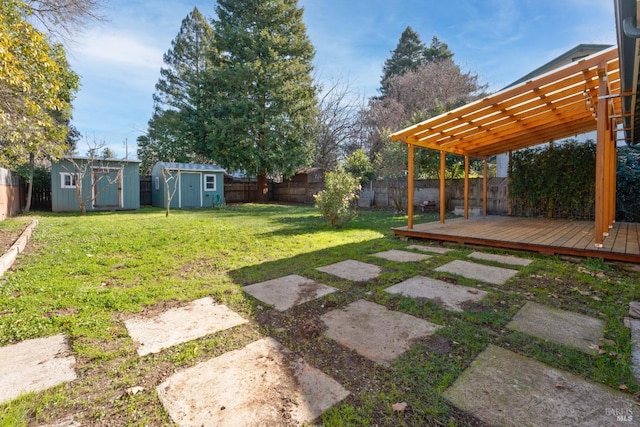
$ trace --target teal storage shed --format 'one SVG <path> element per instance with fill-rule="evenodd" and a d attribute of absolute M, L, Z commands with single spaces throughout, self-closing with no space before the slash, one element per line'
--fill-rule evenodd
<path fill-rule="evenodd" d="M 215 165 L 183 163 L 157 162 L 152 169 L 152 206 L 166 208 L 167 202 L 170 198 L 170 208 L 186 209 L 212 207 L 222 205 L 224 201 L 224 178 L 225 170 L 219 166 Z"/>
<path fill-rule="evenodd" d="M 80 211 L 77 195 L 77 181 L 82 179 L 82 195 L 87 211 L 112 210 L 135 210 L 140 208 L 140 189 L 139 160 L 92 159 L 79 157 L 64 158 L 52 164 L 51 172 L 52 208 L 53 212 Z"/>

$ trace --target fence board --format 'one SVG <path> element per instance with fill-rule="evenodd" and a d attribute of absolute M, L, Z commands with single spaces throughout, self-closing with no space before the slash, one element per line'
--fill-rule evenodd
<path fill-rule="evenodd" d="M 145 176 L 140 178 L 140 206 L 152 206 L 152 176 Z"/>

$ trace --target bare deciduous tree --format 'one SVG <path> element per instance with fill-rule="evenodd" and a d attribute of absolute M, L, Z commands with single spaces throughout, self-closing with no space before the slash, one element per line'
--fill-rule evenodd
<path fill-rule="evenodd" d="M 407 174 L 407 149 L 405 145 L 392 142 L 387 139 L 384 143 L 382 149 L 376 156 L 374 164 L 377 175 L 385 179 L 387 185 L 388 193 L 392 200 L 397 213 L 405 212 L 406 206 L 406 200 L 405 196 L 406 192 Z"/>
<path fill-rule="evenodd" d="M 313 164 L 326 170 L 333 170 L 342 156 L 351 152 L 358 134 L 359 121 L 358 114 L 362 107 L 363 102 L 354 92 L 351 88 L 349 82 L 336 81 L 332 83 L 330 87 L 323 91 L 319 103 L 315 140 L 315 150 Z"/>
<path fill-rule="evenodd" d="M 73 182 L 69 184 L 75 185 L 77 200 L 81 215 L 86 215 L 86 208 L 88 203 L 95 203 L 95 201 L 102 192 L 111 185 L 120 185 L 123 178 L 121 169 L 115 178 L 112 178 L 110 174 L 106 173 L 96 174 L 95 171 L 102 169 L 108 169 L 104 163 L 104 159 L 99 156 L 100 150 L 106 147 L 106 143 L 92 143 L 94 144 L 87 143 L 90 147 L 87 153 L 87 157 L 79 158 L 71 156 L 62 158 L 69 162 L 70 166 L 63 165 L 63 167 L 72 177 Z M 94 174 L 91 183 L 91 190 L 85 196 L 83 186 L 85 178 L 93 173 Z M 101 183 L 105 185 L 98 185 Z"/>
<path fill-rule="evenodd" d="M 84 28 L 92 21 L 104 21 L 106 18 L 98 12 L 105 0 L 24 0 L 24 4 L 28 5 L 33 17 L 53 36 L 65 40 L 69 38 L 74 32 Z"/>
<path fill-rule="evenodd" d="M 467 103 L 475 99 L 486 87 L 479 84 L 477 75 L 469 72 L 463 73 L 458 66 L 451 59 L 447 59 L 425 64 L 414 71 L 409 71 L 402 75 L 394 76 L 389 80 L 388 89 L 388 98 L 392 98 L 403 106 L 405 117 L 405 121 L 411 118 L 414 114 L 419 113 L 432 115 L 434 113 L 439 114 Z"/>
<path fill-rule="evenodd" d="M 483 95 L 486 85 L 479 84 L 477 75 L 470 72 L 465 73 L 450 59 L 444 59 L 434 62 L 430 62 L 404 74 L 392 76 L 387 82 L 387 96 L 383 98 L 371 99 L 368 108 L 361 114 L 367 130 L 367 148 L 370 158 L 375 158 L 376 154 L 384 150 L 390 133 L 414 124 L 463 105 L 474 100 Z"/>
<path fill-rule="evenodd" d="M 180 184 L 180 169 L 175 170 L 174 173 L 167 167 L 162 167 L 162 176 L 164 183 L 166 198 L 166 205 L 165 216 L 168 217 L 170 212 L 170 208 L 171 202 L 175 194 L 177 189 Z M 173 180 L 173 186 L 171 189 L 171 184 Z"/>

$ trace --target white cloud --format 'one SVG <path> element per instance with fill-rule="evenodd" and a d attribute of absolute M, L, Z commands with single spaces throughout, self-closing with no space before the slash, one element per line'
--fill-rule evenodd
<path fill-rule="evenodd" d="M 80 45 L 77 50 L 77 55 L 87 61 L 97 61 L 102 64 L 123 66 L 144 69 L 152 69 L 157 72 L 162 64 L 162 57 L 164 52 L 159 48 L 144 43 L 144 39 L 143 35 L 124 32 L 113 32 L 109 33 L 101 32 L 91 32 Z"/>

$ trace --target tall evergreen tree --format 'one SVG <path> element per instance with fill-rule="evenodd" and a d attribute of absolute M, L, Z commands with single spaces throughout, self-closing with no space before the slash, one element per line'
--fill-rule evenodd
<path fill-rule="evenodd" d="M 219 0 L 216 9 L 217 20 L 213 22 L 221 61 L 220 65 L 213 69 L 208 82 L 209 93 L 212 100 L 211 132 L 204 146 L 199 151 L 230 170 L 242 170 L 257 176 L 261 199 L 266 200 L 268 196 L 267 176 L 272 175 L 291 176 L 295 169 L 308 164 L 311 150 L 311 133 L 315 116 L 316 96 L 311 74 L 314 49 L 309 39 L 302 19 L 303 9 L 298 7 L 297 0 Z"/>
<path fill-rule="evenodd" d="M 423 43 L 419 35 L 409 25 L 403 32 L 396 47 L 391 53 L 391 57 L 386 60 L 383 67 L 383 75 L 381 81 L 381 94 L 386 97 L 389 86 L 389 79 L 395 76 L 400 76 L 409 71 L 415 71 L 420 67 L 429 63 L 451 58 L 453 54 L 448 48 L 447 44 L 442 42 L 435 36 L 432 39 L 432 44 L 428 47 Z"/>
<path fill-rule="evenodd" d="M 387 82 L 392 76 L 404 74 L 407 70 L 415 70 L 424 63 L 424 54 L 426 49 L 426 45 L 422 41 L 419 35 L 409 25 L 402 33 L 396 47 L 391 53 L 391 57 L 386 60 L 383 67 L 383 75 L 381 81 L 381 91 L 385 96 L 387 88 Z"/>
<path fill-rule="evenodd" d="M 201 146 L 206 138 L 208 122 L 208 100 L 203 90 L 205 75 L 212 67 L 216 58 L 214 30 L 196 7 L 183 20 L 178 34 L 172 42 L 172 47 L 162 56 L 166 66 L 161 68 L 160 75 L 153 98 L 154 102 L 154 113 L 148 124 L 147 134 L 138 138 L 138 155 L 145 169 L 157 161 L 188 161 L 197 146 Z"/>
<path fill-rule="evenodd" d="M 424 53 L 425 63 L 435 62 L 453 58 L 453 53 L 449 49 L 447 44 L 439 40 L 437 36 L 433 36 L 431 44 L 428 48 L 426 48 Z"/>

